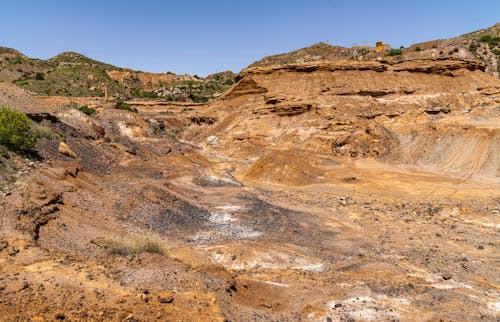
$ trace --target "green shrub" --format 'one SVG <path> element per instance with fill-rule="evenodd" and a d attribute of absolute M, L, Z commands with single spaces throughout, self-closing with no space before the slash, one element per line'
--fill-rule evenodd
<path fill-rule="evenodd" d="M 36 72 L 35 79 L 38 80 L 44 80 L 45 78 L 43 73 L 39 72 L 37 74 Z"/>
<path fill-rule="evenodd" d="M 140 96 L 144 98 L 159 98 L 158 94 L 154 92 L 142 92 Z"/>
<path fill-rule="evenodd" d="M 31 122 L 27 116 L 22 113 L 12 110 L 6 107 L 0 107 L 0 144 L 5 146 L 11 150 L 16 151 L 33 149 L 35 147 L 37 139 L 37 134 L 32 130 Z"/>
<path fill-rule="evenodd" d="M 118 100 L 115 106 L 116 110 L 117 109 L 130 111 L 136 113 L 138 113 L 138 111 L 137 109 L 132 107 L 128 104 L 121 100 Z"/>
<path fill-rule="evenodd" d="M 205 96 L 192 93 L 188 95 L 188 98 L 192 100 L 195 103 L 204 103 L 208 102 L 209 99 L 210 98 Z"/>
<path fill-rule="evenodd" d="M 479 40 L 479 41 L 487 43 L 494 46 L 500 43 L 500 37 L 493 37 L 490 35 L 483 35 Z"/>
<path fill-rule="evenodd" d="M 415 50 L 416 52 L 420 52 L 422 49 L 420 47 L 416 47 Z"/>
<path fill-rule="evenodd" d="M 77 109 L 83 113 L 89 116 L 96 114 L 96 109 L 89 107 L 85 105 L 83 106 L 79 106 Z"/>
<path fill-rule="evenodd" d="M 402 55 L 402 51 L 403 53 L 402 49 L 392 49 L 386 54 L 389 56 L 393 56 Z"/>
<path fill-rule="evenodd" d="M 469 51 L 474 52 L 476 52 L 479 47 L 479 45 L 475 43 L 471 43 L 469 47 Z"/>

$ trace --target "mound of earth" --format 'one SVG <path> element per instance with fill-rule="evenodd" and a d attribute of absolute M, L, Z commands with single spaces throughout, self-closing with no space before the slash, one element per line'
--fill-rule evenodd
<path fill-rule="evenodd" d="M 254 180 L 277 183 L 290 186 L 301 186 L 311 184 L 319 181 L 320 178 L 324 175 L 321 170 L 313 166 L 308 159 L 307 154 L 289 150 L 287 151 L 273 151 L 256 161 L 249 170 L 245 178 L 247 180 Z"/>

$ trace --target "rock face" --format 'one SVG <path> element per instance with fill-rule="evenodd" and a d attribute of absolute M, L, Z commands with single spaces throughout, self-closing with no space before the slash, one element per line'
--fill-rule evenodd
<path fill-rule="evenodd" d="M 458 176 L 482 176 L 487 173 L 491 180 L 499 179 L 500 173 L 491 169 L 499 167 L 498 158 L 494 157 L 500 139 L 498 129 L 494 126 L 475 126 L 473 119 L 483 114 L 490 120 L 486 123 L 493 125 L 498 117 L 494 107 L 485 108 L 499 103 L 498 94 L 500 90 L 498 79 L 484 74 L 485 65 L 477 61 L 460 59 L 440 60 L 431 59 L 399 62 L 331 62 L 294 64 L 281 67 L 261 67 L 245 69 L 239 76 L 239 80 L 221 100 L 208 107 L 219 121 L 204 130 L 199 131 L 198 137 L 217 136 L 219 148 L 240 155 L 263 156 L 268 150 L 295 149 L 335 156 L 364 157 L 374 157 L 394 163 L 418 164 L 428 169 L 444 169 L 442 163 L 438 166 L 433 158 L 434 153 L 446 159 L 447 169 Z M 432 149 L 434 141 L 458 135 L 462 139 L 481 141 L 484 155 L 470 154 L 456 155 L 450 150 L 443 155 L 442 151 Z M 470 124 L 466 134 L 444 121 L 445 114 Z M 417 132 L 421 143 L 409 143 L 408 132 Z M 449 142 L 459 152 L 462 146 Z M 416 156 L 426 150 L 426 159 Z M 479 139 L 486 135 L 489 139 Z"/>
<path fill-rule="evenodd" d="M 498 218 L 500 197 L 500 80 L 485 73 L 485 64 L 469 59 L 425 59 L 400 61 L 396 59 L 375 61 L 308 62 L 243 70 L 229 91 L 210 104 L 185 104 L 150 101 L 130 101 L 139 113 L 117 109 L 112 105 L 96 101 L 90 115 L 48 99 L 40 99 L 48 105 L 39 117 L 53 133 L 39 142 L 37 159 L 26 165 L 20 156 L 9 156 L 20 163 L 15 182 L 0 193 L 0 311 L 4 320 L 192 320 L 223 321 L 272 320 L 276 321 L 393 320 L 495 320 L 498 315 L 498 267 L 495 255 L 499 252 Z M 35 104 L 22 90 L 18 100 Z"/>

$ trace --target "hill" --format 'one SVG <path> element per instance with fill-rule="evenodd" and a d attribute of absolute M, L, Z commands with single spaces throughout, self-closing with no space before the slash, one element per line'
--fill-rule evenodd
<path fill-rule="evenodd" d="M 389 59 L 402 60 L 432 58 L 461 58 L 478 59 L 482 61 L 486 64 L 486 72 L 499 78 L 500 66 L 500 22 L 493 26 L 453 38 L 443 39 L 414 44 L 407 48 L 390 49 L 387 45 L 382 52 L 376 53 L 376 47 L 368 46 L 359 46 L 350 48 L 335 46 L 325 43 L 320 43 L 307 47 L 293 51 L 289 53 L 268 56 L 249 65 L 249 67 L 260 67 L 298 63 L 320 61 L 357 60 L 370 60 Z"/>
<path fill-rule="evenodd" d="M 219 95 L 227 89 L 234 82 L 234 74 L 226 72 L 210 76 L 205 79 L 195 76 L 166 73 L 161 74 L 138 71 L 117 67 L 91 59 L 83 55 L 72 52 L 63 53 L 47 60 L 32 59 L 13 49 L 0 46 L 0 81 L 12 82 L 24 89 L 36 95 L 63 96 L 79 97 L 83 96 L 104 97 L 106 90 L 109 97 L 129 97 L 164 98 L 177 101 L 200 101 L 205 102 Z"/>

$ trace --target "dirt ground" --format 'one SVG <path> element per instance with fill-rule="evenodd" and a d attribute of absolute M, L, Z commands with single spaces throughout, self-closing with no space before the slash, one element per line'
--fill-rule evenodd
<path fill-rule="evenodd" d="M 71 108 L 51 106 L 53 137 L 39 141 L 39 160 L 21 160 L 15 182 L 3 190 L 0 200 L 0 321 L 370 321 L 445 321 L 498 320 L 500 316 L 499 244 L 500 222 L 500 82 L 473 68 L 439 62 L 431 72 L 377 71 L 361 66 L 299 71 L 274 70 L 245 76 L 226 95 L 211 105 L 192 107 L 138 104 L 139 114 L 96 105 L 99 114 L 89 117 Z M 373 77 L 373 82 L 335 88 L 336 79 L 359 81 L 358 72 Z M 77 157 L 57 151 L 62 138 Z M 371 107 L 357 110 L 344 104 L 349 103 Z M 432 87 L 443 82 L 454 82 L 452 86 Z M 451 111 L 442 108 L 453 97 Z M 443 67 L 456 76 L 440 74 Z M 410 73 L 417 73 L 412 86 Z"/>

